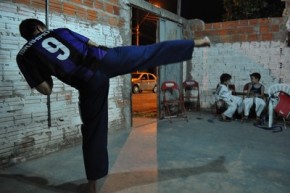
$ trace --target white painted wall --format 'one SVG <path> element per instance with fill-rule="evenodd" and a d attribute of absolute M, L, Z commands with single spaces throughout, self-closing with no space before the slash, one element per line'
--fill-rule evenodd
<path fill-rule="evenodd" d="M 280 78 L 283 83 L 290 84 L 290 48 L 283 42 L 272 42 L 259 42 L 225 43 L 214 44 L 208 48 L 195 48 L 192 61 L 193 65 L 193 69 L 190 73 L 194 79 L 200 83 L 201 93 L 202 108 L 209 108 L 212 103 L 214 102 L 213 93 L 219 80 L 220 75 L 223 73 L 228 73 L 232 75 L 232 81 L 236 86 L 237 91 L 242 91 L 244 84 L 250 81 L 249 73 L 258 72 L 262 75 L 261 82 L 267 90 L 271 84 L 278 83 Z M 282 63 L 282 68 L 280 68 L 280 63 Z"/>
<path fill-rule="evenodd" d="M 53 92 L 51 96 L 51 112 L 52 126 L 48 128 L 47 103 L 47 98 L 29 87 L 19 70 L 16 61 L 16 55 L 26 41 L 19 36 L 18 26 L 22 20 L 30 17 L 39 19 L 45 22 L 45 16 L 43 10 L 33 9 L 24 5 L 20 5 L 3 1 L 0 4 L 0 105 L 0 165 L 2 165 L 25 160 L 26 158 L 37 157 L 80 142 L 81 138 L 80 126 L 81 122 L 78 106 L 78 91 L 54 78 L 54 85 Z M 86 21 L 66 16 L 62 14 L 55 14 L 53 13 L 49 15 L 49 29 L 61 27 L 66 27 L 86 36 L 98 43 L 109 47 L 118 46 L 123 44 L 123 39 L 119 28 L 98 24 L 93 25 Z M 128 121 L 128 117 L 125 117 L 124 108 L 128 106 L 128 101 L 124 100 L 124 93 L 128 87 L 124 87 L 124 76 L 114 78 L 110 80 L 109 103 L 109 130 L 113 131 L 127 126 Z M 125 10 L 122 14 L 129 18 L 130 14 L 129 10 Z"/>

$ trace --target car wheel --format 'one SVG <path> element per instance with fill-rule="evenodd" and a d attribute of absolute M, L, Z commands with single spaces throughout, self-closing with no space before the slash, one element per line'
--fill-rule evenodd
<path fill-rule="evenodd" d="M 136 85 L 134 85 L 132 89 L 132 92 L 135 93 L 139 93 L 140 91 L 138 86 Z"/>
<path fill-rule="evenodd" d="M 156 93 L 157 91 L 157 86 L 155 85 L 153 89 L 153 93 Z"/>

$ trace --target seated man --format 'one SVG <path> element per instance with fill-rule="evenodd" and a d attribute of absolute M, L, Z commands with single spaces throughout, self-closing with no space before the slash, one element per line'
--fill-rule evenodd
<path fill-rule="evenodd" d="M 221 100 L 222 100 L 227 104 L 227 108 L 226 111 L 221 114 L 221 121 L 227 121 L 231 120 L 233 115 L 238 108 L 238 113 L 241 113 L 243 109 L 242 108 L 242 98 L 237 96 L 234 96 L 228 86 L 230 84 L 231 76 L 230 74 L 225 73 L 220 76 L 220 83 L 217 88 L 215 95 L 215 97 L 216 101 Z"/>
<path fill-rule="evenodd" d="M 244 106 L 244 119 L 248 119 L 251 107 L 255 104 L 255 108 L 256 116 L 257 120 L 260 120 L 260 116 L 266 105 L 264 98 L 264 91 L 265 89 L 263 85 L 259 82 L 261 78 L 261 75 L 258 73 L 257 72 L 250 74 L 251 82 L 251 83 L 248 88 L 247 94 L 247 98 L 245 98 L 243 102 Z"/>

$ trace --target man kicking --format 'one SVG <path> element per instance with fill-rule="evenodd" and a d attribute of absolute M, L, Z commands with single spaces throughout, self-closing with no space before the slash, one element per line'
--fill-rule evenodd
<path fill-rule="evenodd" d="M 200 39 L 195 41 L 189 40 L 178 40 L 166 41 L 150 45 L 142 46 L 126 46 L 110 48 L 98 45 L 88 38 L 66 28 L 61 28 L 48 30 L 44 23 L 36 19 L 27 19 L 22 21 L 19 27 L 21 36 L 28 41 L 19 52 L 17 56 L 17 62 L 20 69 L 30 87 L 35 89 L 45 95 L 50 95 L 52 91 L 53 85 L 52 76 L 54 76 L 63 82 L 75 88 L 79 91 L 79 100 L 80 114 L 82 121 L 81 129 L 83 138 L 83 142 L 82 146 L 85 169 L 88 182 L 88 193 L 96 193 L 96 180 L 108 175 L 108 156 L 107 145 L 108 123 L 108 105 L 109 79 L 113 77 L 129 73 L 135 71 L 151 68 L 162 65 L 179 62 L 191 59 L 194 47 L 209 46 L 210 42 L 208 38 Z"/>

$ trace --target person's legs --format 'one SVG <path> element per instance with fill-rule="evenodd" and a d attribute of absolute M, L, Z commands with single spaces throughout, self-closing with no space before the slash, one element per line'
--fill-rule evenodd
<path fill-rule="evenodd" d="M 101 70 L 111 77 L 125 74 L 139 70 L 142 70 L 162 65 L 179 62 L 185 61 L 191 59 L 192 57 L 194 46 L 194 42 L 190 40 L 174 40 L 172 41 L 167 41 L 149 45 L 141 46 L 130 46 L 118 47 L 110 49 L 106 55 L 101 62 L 100 70 Z"/>
<path fill-rule="evenodd" d="M 255 112 L 256 110 L 256 116 L 259 118 L 266 105 L 265 101 L 264 100 L 260 98 L 256 98 L 255 101 L 256 107 Z"/>
<path fill-rule="evenodd" d="M 241 114 L 243 110 L 243 102 L 242 98 L 237 96 L 233 96 L 233 99 L 234 101 L 237 105 L 238 109 L 237 109 L 239 114 Z"/>
<path fill-rule="evenodd" d="M 231 118 L 232 118 L 232 117 L 235 112 L 237 108 L 237 104 L 234 102 L 227 102 L 228 107 L 226 111 L 223 113 L 222 114 L 223 119 L 225 120 L 226 117 Z"/>
<path fill-rule="evenodd" d="M 83 88 L 79 90 L 80 95 L 79 99 L 79 103 L 81 118 L 83 122 L 81 129 L 83 137 L 83 154 L 85 169 L 88 181 L 90 191 L 95 192 L 96 190 L 95 184 L 96 180 L 103 177 L 107 175 L 108 171 L 108 160 L 107 143 L 108 121 L 108 104 L 107 99 L 109 88 L 109 79 L 106 75 L 98 74 Z"/>
<path fill-rule="evenodd" d="M 244 102 L 244 115 L 246 119 L 249 115 L 250 110 L 253 104 L 253 98 L 245 98 L 243 104 Z"/>

